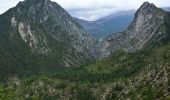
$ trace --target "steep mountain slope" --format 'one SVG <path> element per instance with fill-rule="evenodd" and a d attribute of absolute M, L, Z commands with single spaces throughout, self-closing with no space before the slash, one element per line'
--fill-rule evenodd
<path fill-rule="evenodd" d="M 69 14 L 61 7 L 56 3 L 49 0 L 26 0 L 21 2 L 15 7 L 9 10 L 5 13 L 0 16 L 0 66 L 2 73 L 15 73 L 18 68 L 21 72 L 28 70 L 38 71 L 42 72 L 55 69 L 58 67 L 62 67 L 79 66 L 83 64 L 92 59 L 92 52 L 93 46 L 95 42 L 94 38 L 89 35 L 79 24 L 75 22 Z"/>
<path fill-rule="evenodd" d="M 76 18 L 73 18 L 81 25 L 82 25 L 85 30 L 86 30 L 92 35 L 98 39 L 104 38 L 114 33 L 121 32 L 125 31 L 131 23 L 132 22 L 135 15 L 136 10 L 130 10 L 126 11 L 121 11 L 116 13 L 100 19 L 95 21 L 88 21 Z M 166 11 L 170 11 L 170 8 L 168 7 L 163 7 L 165 8 L 161 8 L 164 9 Z"/>
<path fill-rule="evenodd" d="M 86 21 L 81 19 L 75 18 L 75 20 L 83 26 L 83 28 L 93 35 L 94 37 L 99 38 L 97 39 L 103 38 L 113 33 L 118 32 L 124 31 L 132 21 L 134 17 L 135 10 L 130 10 L 128 11 L 124 11 L 118 12 L 112 15 L 108 16 L 104 18 L 102 18 L 96 21 Z"/>
<path fill-rule="evenodd" d="M 133 21 L 130 25 L 126 31 L 114 34 L 109 36 L 105 38 L 101 44 L 101 45 L 103 49 L 100 51 L 102 55 L 100 56 L 103 57 L 110 55 L 111 53 L 112 52 L 119 49 L 123 49 L 123 50 L 131 52 L 132 51 L 138 50 L 142 48 L 147 47 L 147 44 L 149 47 L 153 47 L 158 46 L 162 44 L 165 44 L 165 42 L 169 41 L 169 34 L 170 34 L 168 30 L 169 22 L 169 14 L 163 10 L 158 8 L 153 4 L 151 4 L 147 2 L 145 2 L 136 13 Z"/>
<path fill-rule="evenodd" d="M 135 16 L 134 22 L 130 26 L 127 31 L 120 33 L 111 36 L 118 36 L 110 38 L 114 38 L 106 41 L 102 43 L 111 43 L 105 46 L 110 47 L 109 50 L 113 53 L 107 58 L 99 60 L 90 65 L 82 67 L 74 68 L 74 67 L 58 70 L 53 70 L 56 72 L 47 74 L 41 73 L 38 75 L 30 77 L 19 77 L 16 75 L 11 76 L 6 80 L 0 83 L 0 99 L 5 100 L 44 100 L 110 100 L 169 100 L 170 98 L 170 45 L 169 41 L 170 37 L 170 14 L 162 10 L 157 8 L 152 4 L 145 2 L 138 11 Z M 16 61 L 18 61 L 18 59 L 23 60 L 15 54 L 23 56 L 22 52 L 29 57 L 33 56 L 28 54 L 36 54 L 38 53 L 41 58 L 41 54 L 47 54 L 52 50 L 47 41 L 47 46 L 51 50 L 38 49 L 30 48 L 30 45 L 32 46 L 32 41 L 36 39 L 28 41 L 28 37 L 24 38 L 17 32 L 20 37 L 16 38 L 15 37 L 15 41 L 10 42 L 10 38 L 4 33 L 8 33 L 8 29 L 0 34 L 5 37 L 0 37 L 2 46 L 0 49 L 4 54 L 0 54 L 3 58 L 11 56 L 11 61 L 10 63 L 15 62 L 12 57 L 16 57 Z M 112 51 L 110 45 L 115 38 L 121 44 L 116 46 L 118 47 L 113 47 L 114 50 Z M 139 40 L 143 41 L 146 40 L 146 43 L 142 44 L 142 49 L 137 46 Z M 17 20 L 12 17 L 11 21 L 9 21 L 9 25 L 12 20 L 12 27 L 18 25 L 14 23 L 19 20 Z M 137 48 L 129 49 L 132 45 L 128 42 L 132 40 L 136 40 L 133 45 Z M 19 30 L 20 32 L 25 31 L 30 27 Z M 27 42 L 30 42 L 31 44 L 24 44 L 23 39 Z M 26 45 L 25 48 L 20 49 L 21 45 Z M 5 16 L 4 16 L 4 20 L 0 20 L 6 24 Z M 33 32 L 30 28 L 31 32 L 23 32 L 29 34 Z M 129 50 L 134 52 L 125 52 L 125 50 Z M 12 55 L 9 51 L 13 51 L 15 53 Z M 7 69 L 7 67 L 3 69 L 1 66 L 1 71 Z M 22 51 L 15 52 L 12 50 L 20 50 Z M 0 24 L 2 28 L 8 28 Z M 122 35 L 125 35 L 129 38 L 122 37 Z M 127 45 L 123 45 L 126 40 Z M 12 48 L 12 44 L 15 44 L 14 48 Z M 124 50 L 115 50 L 121 48 Z M 152 32 L 155 35 L 151 35 Z M 152 37 L 148 39 L 146 37 Z M 125 40 L 120 41 L 122 39 L 126 39 Z M 5 45 L 6 42 L 9 45 Z M 49 51 L 47 52 L 41 52 L 43 51 Z M 42 28 L 46 28 L 47 26 Z M 142 39 L 142 35 L 144 35 Z M 7 47 L 11 47 L 10 49 Z M 26 50 L 30 49 L 30 51 Z M 5 50 L 9 50 L 8 52 Z"/>

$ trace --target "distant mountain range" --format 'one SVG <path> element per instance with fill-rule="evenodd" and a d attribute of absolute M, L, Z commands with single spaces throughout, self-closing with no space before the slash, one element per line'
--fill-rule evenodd
<path fill-rule="evenodd" d="M 106 17 L 100 19 L 95 21 L 88 21 L 76 18 L 74 18 L 77 22 L 83 26 L 85 30 L 89 32 L 91 34 L 98 39 L 104 38 L 105 37 L 113 33 L 121 32 L 127 29 L 127 28 L 131 22 L 132 22 L 135 15 L 136 10 L 128 10 L 126 11 L 122 11 L 118 12 Z M 164 7 L 166 8 L 162 8 L 166 11 L 170 11 L 170 7 Z"/>
<path fill-rule="evenodd" d="M 100 38 L 102 38 L 116 32 L 119 32 L 124 30 L 128 27 L 129 23 L 133 21 L 135 11 L 134 10 L 130 10 L 128 11 L 124 11 L 118 12 L 114 14 L 104 18 L 102 18 L 96 21 L 87 21 L 80 19 L 75 18 L 75 20 L 83 26 L 85 30 L 86 30 L 90 33 L 95 37 L 99 39 Z"/>
<path fill-rule="evenodd" d="M 170 7 L 164 7 L 163 9 L 166 11 L 170 11 Z"/>

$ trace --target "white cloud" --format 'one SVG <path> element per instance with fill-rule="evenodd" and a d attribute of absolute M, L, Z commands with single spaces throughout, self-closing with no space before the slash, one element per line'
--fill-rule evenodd
<path fill-rule="evenodd" d="M 67 11 L 70 12 L 73 16 L 78 17 L 81 19 L 95 20 L 100 18 L 103 17 L 104 17 L 111 14 L 112 13 L 118 11 L 114 8 L 98 8 L 94 9 L 81 9 L 77 10 L 73 9 Z"/>
<path fill-rule="evenodd" d="M 10 8 L 15 7 L 13 6 L 17 6 L 15 5 L 20 1 L 24 1 L 22 0 L 0 0 L 0 14 L 4 13 L 4 12 Z"/>
<path fill-rule="evenodd" d="M 122 10 L 128 10 L 135 9 L 139 8 L 142 4 L 142 3 L 146 1 L 146 0 L 52 0 L 56 2 L 57 2 L 62 6 L 69 11 L 72 16 L 77 17 L 82 19 L 91 20 L 95 20 L 109 15 L 115 12 Z M 151 3 L 154 3 L 156 6 L 161 7 L 170 7 L 170 0 L 147 0 L 148 1 Z M 77 10 L 78 9 L 80 10 Z"/>
<path fill-rule="evenodd" d="M 117 11 L 124 10 L 136 9 L 140 7 L 142 3 L 146 1 L 146 0 L 51 0 L 58 3 L 69 12 L 72 16 L 88 20 L 95 20 L 99 18 L 104 17 L 113 13 Z M 24 1 L 22 0 L 0 0 L 0 13 L 2 13 L 6 11 L 8 9 L 15 6 L 19 1 Z M 156 6 L 161 7 L 170 7 L 170 0 L 148 0 L 150 2 L 155 4 Z"/>

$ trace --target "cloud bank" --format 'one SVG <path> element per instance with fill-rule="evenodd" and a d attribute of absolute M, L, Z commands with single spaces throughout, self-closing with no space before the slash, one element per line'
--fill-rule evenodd
<path fill-rule="evenodd" d="M 91 20 L 90 21 L 98 19 L 109 15 L 115 12 L 117 12 L 123 10 L 128 10 L 135 9 L 139 8 L 142 4 L 142 3 L 146 1 L 146 0 L 52 0 L 53 1 L 58 3 L 59 4 L 69 12 L 72 16 L 87 20 Z M 4 12 L 8 9 L 15 6 L 20 0 L 0 0 L 0 14 Z M 159 7 L 170 7 L 170 0 L 147 0 L 147 1 L 154 4 Z"/>

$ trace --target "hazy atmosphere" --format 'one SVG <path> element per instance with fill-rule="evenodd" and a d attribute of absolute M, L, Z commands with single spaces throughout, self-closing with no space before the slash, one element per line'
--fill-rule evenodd
<path fill-rule="evenodd" d="M 51 0 L 58 3 L 68 11 L 72 16 L 87 20 L 95 20 L 106 16 L 118 11 L 123 10 L 128 10 L 135 9 L 139 8 L 142 3 L 146 1 L 146 0 L 107 0 L 107 3 L 106 0 L 72 0 Z M 22 0 L 1 0 L 0 3 L 0 14 L 4 13 L 6 10 L 10 8 L 15 6 L 19 1 L 24 1 Z M 161 7 L 169 7 L 170 5 L 170 1 L 168 0 L 148 0 L 150 3 L 154 3 L 156 6 Z"/>

